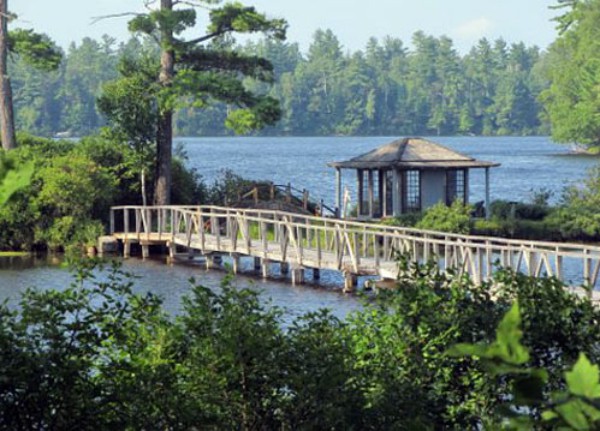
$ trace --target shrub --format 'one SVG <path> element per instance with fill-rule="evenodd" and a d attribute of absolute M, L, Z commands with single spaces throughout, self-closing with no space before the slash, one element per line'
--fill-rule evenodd
<path fill-rule="evenodd" d="M 32 162 L 35 170 L 30 184 L 14 194 L 9 202 L 0 209 L 0 249 L 18 250 L 35 248 L 61 250 L 70 243 L 79 244 L 91 241 L 82 237 L 82 232 L 100 231 L 96 221 L 108 223 L 110 205 L 141 204 L 140 170 L 139 157 L 127 146 L 102 136 L 92 136 L 84 138 L 79 142 L 54 140 L 19 134 L 19 146 L 9 154 L 14 163 Z M 185 154 L 179 152 L 173 163 L 173 204 L 201 204 L 207 201 L 207 190 L 201 177 L 193 170 L 184 166 Z M 148 175 L 147 181 L 151 192 L 152 176 Z"/>
<path fill-rule="evenodd" d="M 588 176 L 581 184 L 568 187 L 564 190 L 560 204 L 556 210 L 548 216 L 548 222 L 558 228 L 563 238 L 581 240 L 598 240 L 600 237 L 600 216 L 597 209 L 600 208 L 600 166 L 589 171 Z"/>
<path fill-rule="evenodd" d="M 500 200 L 495 200 L 490 205 L 490 214 L 492 218 L 503 220 L 519 219 L 530 220 L 541 220 L 550 213 L 550 209 L 547 205 L 538 203 L 531 203 L 515 202 Z"/>
<path fill-rule="evenodd" d="M 528 368 L 543 367 L 547 376 L 547 391 L 537 391 L 538 404 L 519 411 L 527 420 L 539 418 L 539 403 L 548 404 L 554 391 L 567 389 L 562 373 L 582 352 L 595 363 L 600 358 L 600 311 L 587 299 L 571 294 L 558 280 L 528 277 L 507 271 L 499 271 L 492 280 L 479 286 L 450 271 L 441 273 L 432 265 L 413 264 L 402 256 L 397 289 L 380 294 L 342 322 L 324 310 L 283 321 L 281 309 L 262 303 L 256 291 L 234 288 L 228 279 L 219 290 L 195 286 L 179 317 L 168 319 L 154 295 L 134 295 L 130 278 L 116 267 L 96 278 L 88 261 L 77 271 L 75 283 L 61 291 L 27 290 L 15 310 L 0 304 L 0 428 L 20 430 L 39 429 L 243 429 L 479 429 L 507 418 L 499 409 L 507 402 L 521 403 L 522 399 L 514 398 L 511 384 L 515 367 L 526 366 L 515 374 L 526 377 Z M 523 335 L 511 341 L 518 325 L 501 319 L 516 301 L 519 305 Z M 456 345 L 475 344 L 479 357 L 455 357 L 447 353 Z M 499 374 L 489 373 L 489 365 L 502 366 L 501 359 L 521 358 Z M 521 340 L 532 354 L 523 359 Z"/>
<path fill-rule="evenodd" d="M 470 231 L 472 207 L 468 205 L 463 205 L 460 201 L 456 200 L 449 207 L 442 203 L 439 203 L 427 209 L 422 219 L 416 225 L 417 228 L 422 229 L 439 231 L 453 233 L 468 234 Z"/>
<path fill-rule="evenodd" d="M 415 212 L 413 213 L 401 214 L 400 216 L 389 218 L 384 219 L 381 223 L 388 226 L 414 227 L 423 217 L 423 213 L 419 212 Z"/>

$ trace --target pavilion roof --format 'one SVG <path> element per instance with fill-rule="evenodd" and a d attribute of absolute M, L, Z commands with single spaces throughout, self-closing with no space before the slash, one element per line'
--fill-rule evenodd
<path fill-rule="evenodd" d="M 401 138 L 346 161 L 330 162 L 328 166 L 339 168 L 362 169 L 380 169 L 393 167 L 407 169 L 482 168 L 499 166 L 499 163 L 480 161 L 423 138 Z"/>

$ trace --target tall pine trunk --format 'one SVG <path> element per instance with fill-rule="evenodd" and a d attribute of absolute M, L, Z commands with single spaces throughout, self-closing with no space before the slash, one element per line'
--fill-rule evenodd
<path fill-rule="evenodd" d="M 15 137 L 13 107 L 12 94 L 10 80 L 7 69 L 8 37 L 7 30 L 8 24 L 8 0 L 0 0 L 0 93 L 0 137 L 2 141 L 2 146 L 5 150 L 9 150 L 15 147 L 16 138 Z"/>
<path fill-rule="evenodd" d="M 156 172 L 155 195 L 154 200 L 156 205 L 168 205 L 171 201 L 171 178 L 172 144 L 173 137 L 172 122 L 173 112 L 171 108 L 162 106 L 160 108 L 157 133 L 157 149 Z M 174 74 L 174 53 L 172 47 L 173 35 L 171 30 L 163 28 L 161 34 L 161 66 L 159 78 L 159 82 L 161 86 L 167 87 L 171 86 Z M 161 11 L 171 11 L 173 8 L 173 0 L 161 0 Z"/>

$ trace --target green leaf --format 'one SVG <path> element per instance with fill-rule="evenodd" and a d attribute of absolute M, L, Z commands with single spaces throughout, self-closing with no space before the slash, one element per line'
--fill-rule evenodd
<path fill-rule="evenodd" d="M 529 353 L 526 347 L 521 344 L 522 332 L 520 329 L 521 319 L 518 303 L 515 303 L 504 317 L 500 323 L 497 331 L 496 342 L 491 345 L 487 353 L 487 357 L 501 359 L 512 364 L 523 364 L 529 361 Z"/>
<path fill-rule="evenodd" d="M 551 421 L 556 419 L 560 417 L 559 416 L 556 412 L 549 410 L 542 412 L 542 419 L 545 421 Z"/>
<path fill-rule="evenodd" d="M 587 358 L 585 354 L 581 353 L 572 371 L 565 373 L 565 376 L 569 390 L 572 394 L 586 397 L 591 399 L 600 398 L 599 368 L 598 365 L 593 365 Z"/>
<path fill-rule="evenodd" d="M 496 341 L 488 345 L 466 344 L 457 344 L 448 350 L 447 354 L 451 356 L 477 356 L 492 361 L 489 365 L 495 374 L 502 374 L 520 371 L 512 366 L 517 365 L 521 365 L 529 361 L 529 353 L 526 347 L 521 344 L 522 332 L 520 328 L 521 321 L 519 307 L 516 302 L 503 318 L 498 327 L 496 334 Z"/>
<path fill-rule="evenodd" d="M 6 204 L 14 193 L 26 187 L 30 184 L 34 169 L 33 162 L 29 162 L 16 168 L 9 169 L 4 178 L 0 182 L 0 207 Z"/>
<path fill-rule="evenodd" d="M 578 400 L 571 400 L 564 404 L 557 406 L 556 410 L 564 420 L 569 426 L 576 430 L 590 430 L 590 424 L 586 416 L 583 411 L 582 406 L 582 401 Z"/>

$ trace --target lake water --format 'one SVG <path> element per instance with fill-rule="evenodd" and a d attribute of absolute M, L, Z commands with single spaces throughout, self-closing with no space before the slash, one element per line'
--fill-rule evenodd
<path fill-rule="evenodd" d="M 195 167 L 210 184 L 223 169 L 229 169 L 243 177 L 260 180 L 270 180 L 278 184 L 290 183 L 296 188 L 309 190 L 311 195 L 322 199 L 332 207 L 335 202 L 335 170 L 326 166 L 328 162 L 346 160 L 396 139 L 391 137 L 279 138 L 257 138 L 181 138 L 177 140 L 188 153 L 190 166 Z M 572 154 L 568 146 L 553 143 L 546 137 L 434 137 L 429 139 L 477 159 L 501 163 L 500 167 L 491 169 L 491 200 L 504 199 L 512 201 L 523 201 L 530 198 L 532 190 L 538 190 L 543 187 L 554 192 L 553 201 L 557 201 L 563 188 L 584 178 L 588 169 L 597 164 L 600 158 Z M 485 188 L 484 171 L 479 169 L 470 172 L 471 203 L 484 200 Z M 343 181 L 352 192 L 355 203 L 356 173 L 343 169 Z"/>
<path fill-rule="evenodd" d="M 333 169 L 327 167 L 327 162 L 345 160 L 368 151 L 395 139 L 387 137 L 281 138 L 181 138 L 177 139 L 187 152 L 190 166 L 195 167 L 210 184 L 223 169 L 230 169 L 242 177 L 274 181 L 277 185 L 290 183 L 296 188 L 309 190 L 312 196 L 324 199 L 331 207 L 334 203 L 335 174 Z M 528 200 L 533 190 L 544 188 L 554 192 L 554 202 L 558 199 L 561 191 L 566 185 L 580 182 L 585 176 L 587 170 L 598 163 L 598 158 L 571 155 L 568 147 L 554 144 L 544 137 L 513 138 L 441 137 L 433 140 L 477 159 L 498 162 L 501 166 L 491 170 L 491 199 Z M 355 297 L 343 294 L 334 286 L 339 279 L 335 274 L 324 273 L 319 286 L 293 286 L 285 281 L 265 280 L 245 276 L 237 277 L 235 284 L 240 287 L 253 287 L 261 290 L 264 298 L 271 298 L 273 304 L 287 307 L 289 316 L 295 316 L 324 307 L 332 309 L 341 317 L 361 305 Z M 124 269 L 138 275 L 135 288 L 139 291 L 150 290 L 164 298 L 166 308 L 175 314 L 179 310 L 181 299 L 190 290 L 189 277 L 195 277 L 198 283 L 217 289 L 224 275 L 222 271 L 206 271 L 199 265 L 167 265 L 161 260 L 142 260 L 133 258 L 124 262 Z M 0 258 L 0 300 L 7 299 L 14 302 L 20 291 L 32 286 L 61 289 L 70 283 L 71 277 L 68 271 L 48 258 Z M 472 203 L 484 199 L 484 173 L 476 170 L 470 174 Z M 354 193 L 356 181 L 355 176 L 348 171 L 342 180 Z"/>

